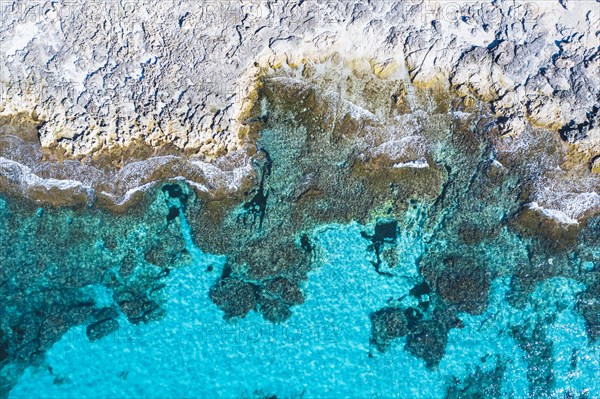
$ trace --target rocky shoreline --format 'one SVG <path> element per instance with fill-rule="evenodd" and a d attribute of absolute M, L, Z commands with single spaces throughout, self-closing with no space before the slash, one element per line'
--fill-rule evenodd
<path fill-rule="evenodd" d="M 398 97 L 410 98 L 415 90 L 439 85 L 465 101 L 490 107 L 510 152 L 528 145 L 530 129 L 540 127 L 564 141 L 565 158 L 560 166 L 568 174 L 578 175 L 596 171 L 600 149 L 599 103 L 600 39 L 594 28 L 600 17 L 595 1 L 499 2 L 374 2 L 368 5 L 358 1 L 239 4 L 235 2 L 136 3 L 135 8 L 115 2 L 93 2 L 77 4 L 37 3 L 26 7 L 18 2 L 3 4 L 5 12 L 0 32 L 3 43 L 1 117 L 37 125 L 36 159 L 55 161 L 82 160 L 98 169 L 113 166 L 113 173 L 97 180 L 107 183 L 126 165 L 162 155 L 182 157 L 182 165 L 157 174 L 164 179 L 179 177 L 177 169 L 189 170 L 192 181 L 218 191 L 243 185 L 253 175 L 250 165 L 256 138 L 246 118 L 265 76 L 298 76 L 321 86 L 320 90 L 342 93 L 337 101 L 348 101 L 382 121 L 387 121 L 390 107 L 411 107 L 397 102 Z M 589 189 L 583 192 L 539 190 L 539 203 L 574 216 L 583 212 L 571 210 L 583 203 L 597 207 L 600 200 L 593 196 L 597 181 L 579 186 Z M 35 170 L 45 169 L 42 178 L 73 179 L 59 167 L 46 167 L 19 160 L 19 149 L 3 146 L 1 157 Z M 122 203 L 127 192 L 151 181 L 143 179 L 118 189 L 95 190 L 109 193 L 107 202 Z M 354 89 L 368 82 L 379 89 L 373 96 Z M 16 174 L 15 167 L 3 162 L 3 177 Z M 222 184 L 210 182 L 205 169 L 218 173 Z M 208 168 L 196 169 L 185 160 L 196 159 Z M 585 201 L 574 197 L 585 193 Z"/>

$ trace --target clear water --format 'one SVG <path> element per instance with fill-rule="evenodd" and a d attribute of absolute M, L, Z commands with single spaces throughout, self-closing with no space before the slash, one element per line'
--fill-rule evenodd
<path fill-rule="evenodd" d="M 520 310 L 510 306 L 505 299 L 509 281 L 505 277 L 494 280 L 487 310 L 479 316 L 462 315 L 464 328 L 450 330 L 445 356 L 437 369 L 427 369 L 424 363 L 403 349 L 404 338 L 398 339 L 386 353 L 379 353 L 368 343 L 371 335 L 370 312 L 384 306 L 391 297 L 399 298 L 408 293 L 418 273 L 415 262 L 424 249 L 418 230 L 404 232 L 397 249 L 402 265 L 396 278 L 390 279 L 376 273 L 369 259 L 368 242 L 359 234 L 364 228 L 358 224 L 322 226 L 312 233 L 319 248 L 318 265 L 305 284 L 306 302 L 294 309 L 292 318 L 280 325 L 269 323 L 253 312 L 243 319 L 227 322 L 208 296 L 208 291 L 220 274 L 226 258 L 204 253 L 195 246 L 184 218 L 181 225 L 186 247 L 192 256 L 189 264 L 176 269 L 167 277 L 165 315 L 161 320 L 133 326 L 121 315 L 121 329 L 95 342 L 88 341 L 83 327 L 74 327 L 47 351 L 44 365 L 28 367 L 10 393 L 10 398 L 155 397 L 246 397 L 274 395 L 281 397 L 367 397 L 444 398 L 452 377 L 459 385 L 478 369 L 484 372 L 492 370 L 500 363 L 504 365 L 501 393 L 504 398 L 529 397 L 528 369 L 525 353 L 508 333 L 509 324 L 526 324 L 544 312 L 556 314 L 556 320 L 545 327 L 547 336 L 551 341 L 555 384 L 550 397 L 562 398 L 568 392 L 590 398 L 600 398 L 600 346 L 587 341 L 583 319 L 573 310 L 574 296 L 585 287 L 573 280 L 554 278 L 539 284 L 532 296 L 532 304 Z M 573 350 L 578 351 L 576 368 L 572 366 Z M 213 271 L 207 272 L 207 265 L 213 265 Z"/>

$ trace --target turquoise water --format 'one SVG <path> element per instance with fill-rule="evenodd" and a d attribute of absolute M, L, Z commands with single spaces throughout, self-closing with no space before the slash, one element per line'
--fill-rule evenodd
<path fill-rule="evenodd" d="M 526 325 L 529 329 L 542 322 L 542 314 L 554 314 L 556 319 L 542 326 L 551 345 L 552 367 L 555 382 L 547 397 L 579 397 L 600 398 L 600 345 L 588 343 L 583 319 L 574 311 L 575 297 L 585 287 L 567 278 L 554 278 L 537 285 L 526 308 L 518 309 L 508 304 L 505 297 L 509 289 L 509 277 L 499 278 L 493 281 L 487 309 L 480 315 L 461 314 L 464 327 L 450 330 L 445 355 L 436 369 L 428 369 L 424 361 L 403 350 L 404 338 L 397 339 L 386 352 L 380 353 L 369 343 L 371 332 L 370 313 L 386 305 L 392 297 L 408 307 L 415 299 L 407 295 L 419 273 L 415 262 L 424 251 L 423 239 L 417 229 L 402 232 L 396 248 L 401 264 L 393 279 L 376 273 L 370 261 L 369 242 L 360 234 L 364 227 L 357 224 L 321 226 L 311 234 L 317 246 L 317 267 L 310 273 L 304 287 L 306 302 L 294 309 L 293 316 L 282 324 L 269 323 L 253 312 L 242 319 L 227 322 L 208 296 L 208 291 L 218 278 L 225 263 L 224 257 L 204 253 L 195 246 L 185 219 L 181 218 L 182 235 L 190 258 L 186 264 L 174 269 L 166 279 L 164 315 L 160 320 L 145 324 L 132 325 L 122 314 L 118 318 L 121 329 L 94 342 L 89 341 L 82 326 L 73 327 L 47 351 L 42 365 L 28 367 L 10 393 L 10 398 L 151 397 L 248 397 L 276 395 L 282 397 L 368 397 L 441 398 L 447 396 L 450 387 L 465 388 L 477 374 L 479 381 L 487 381 L 487 376 L 502 366 L 500 398 L 529 397 L 527 354 L 509 333 L 510 325 Z M 577 364 L 573 368 L 573 351 L 577 351 Z"/>

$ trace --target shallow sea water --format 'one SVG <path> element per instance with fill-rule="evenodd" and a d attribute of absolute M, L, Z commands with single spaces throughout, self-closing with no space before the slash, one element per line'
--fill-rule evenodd
<path fill-rule="evenodd" d="M 552 346 L 554 383 L 550 397 L 562 398 L 569 397 L 600 398 L 600 345 L 588 343 L 583 318 L 573 310 L 576 294 L 585 288 L 580 283 L 564 278 L 554 278 L 539 284 L 525 309 L 514 309 L 506 300 L 509 278 L 499 278 L 493 281 L 487 308 L 482 315 L 461 314 L 464 328 L 450 330 L 445 355 L 437 368 L 427 369 L 424 362 L 404 350 L 405 338 L 397 339 L 385 353 L 380 353 L 370 344 L 371 330 L 370 312 L 385 306 L 390 298 L 399 298 L 410 306 L 409 292 L 418 273 L 416 262 L 425 249 L 418 227 L 401 233 L 396 250 L 400 260 L 393 279 L 376 273 L 370 261 L 369 243 L 361 234 L 365 227 L 358 224 L 320 226 L 311 235 L 318 248 L 315 266 L 303 288 L 306 297 L 305 304 L 294 307 L 292 317 L 280 325 L 267 322 L 254 312 L 242 319 L 225 321 L 221 312 L 210 300 L 208 292 L 220 275 L 225 262 L 225 257 L 205 253 L 194 244 L 188 224 L 181 214 L 181 230 L 192 261 L 173 270 L 166 279 L 164 315 L 160 320 L 134 326 L 121 314 L 119 330 L 95 342 L 87 340 L 84 326 L 74 327 L 48 350 L 43 365 L 28 367 L 10 393 L 9 398 L 160 397 L 299 397 L 356 397 L 445 398 L 450 384 L 463 385 L 474 372 L 491 372 L 502 364 L 501 398 L 530 397 L 527 356 L 508 332 L 510 325 L 527 323 L 550 313 L 556 315 L 554 322 L 543 327 Z M 98 302 L 111 302 L 111 291 L 100 287 L 91 287 Z M 573 365 L 573 351 L 577 351 L 577 363 Z"/>

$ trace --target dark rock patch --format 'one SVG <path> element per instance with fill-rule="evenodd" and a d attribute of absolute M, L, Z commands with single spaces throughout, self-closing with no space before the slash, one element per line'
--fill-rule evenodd
<path fill-rule="evenodd" d="M 267 209 L 267 202 L 269 194 L 266 187 L 266 181 L 271 174 L 272 162 L 270 155 L 266 150 L 262 149 L 260 151 L 263 156 L 262 162 L 257 165 L 260 175 L 260 181 L 258 187 L 255 188 L 252 193 L 252 198 L 247 202 L 243 204 L 243 211 L 241 218 L 244 224 L 249 223 L 253 225 L 258 220 L 258 228 L 262 229 L 263 224 Z"/>
<path fill-rule="evenodd" d="M 384 244 L 392 244 L 396 243 L 398 223 L 396 220 L 378 220 L 375 225 L 374 230 L 374 234 L 370 235 L 365 232 L 360 233 L 363 237 L 371 241 L 369 248 L 371 250 L 375 253 L 376 259 L 372 263 L 377 273 L 388 276 L 393 276 L 389 273 L 381 270 L 382 259 L 381 259 L 384 248 Z"/>
<path fill-rule="evenodd" d="M 415 356 L 425 361 L 426 366 L 430 369 L 438 365 L 444 355 L 447 342 L 447 336 L 448 330 L 443 324 L 435 320 L 419 321 L 412 330 L 407 334 L 406 350 Z"/>
<path fill-rule="evenodd" d="M 271 295 L 281 298 L 284 301 L 289 304 L 301 304 L 304 302 L 304 298 L 302 292 L 298 286 L 287 279 L 282 277 L 279 277 L 265 282 L 264 287 Z"/>
<path fill-rule="evenodd" d="M 409 292 L 409 294 L 417 298 L 420 298 L 431 293 L 431 289 L 427 283 L 427 282 L 424 281 L 414 286 Z"/>
<path fill-rule="evenodd" d="M 501 393 L 502 381 L 506 367 L 498 360 L 496 367 L 488 371 L 484 371 L 479 365 L 475 372 L 471 374 L 462 382 L 455 378 L 451 379 L 450 384 L 447 390 L 446 399 L 466 399 L 493 398 L 497 399 L 502 397 Z M 486 361 L 485 357 L 482 361 Z"/>
<path fill-rule="evenodd" d="M 172 206 L 168 208 L 170 209 L 169 210 L 167 216 L 167 221 L 172 221 L 176 219 L 179 215 L 180 211 L 179 208 Z"/>
<path fill-rule="evenodd" d="M 166 194 L 172 199 L 179 199 L 182 203 L 184 206 L 187 201 L 189 197 L 189 196 L 182 188 L 179 184 L 167 184 L 162 187 L 162 191 Z"/>
<path fill-rule="evenodd" d="M 485 308 L 487 301 L 491 280 L 489 271 L 480 263 L 475 261 L 469 257 L 453 257 L 445 259 L 443 269 L 439 273 L 436 280 L 436 291 L 440 297 L 451 304 L 456 305 L 458 310 L 474 314 L 481 313 Z"/>
<path fill-rule="evenodd" d="M 406 315 L 407 325 L 410 330 L 411 329 L 420 321 L 423 319 L 423 311 L 413 307 L 409 307 L 404 310 L 405 317 Z M 424 303 L 428 303 L 430 302 L 426 302 Z"/>
<path fill-rule="evenodd" d="M 92 324 L 88 325 L 86 329 L 86 335 L 90 341 L 96 341 L 106 336 L 119 329 L 119 325 L 117 321 L 113 319 L 105 319 Z"/>
<path fill-rule="evenodd" d="M 408 320 L 404 310 L 397 308 L 388 307 L 378 310 L 370 315 L 372 326 L 372 336 L 371 341 L 381 352 L 385 351 L 390 344 L 392 340 L 405 336 L 408 332 Z"/>
<path fill-rule="evenodd" d="M 292 314 L 289 304 L 280 299 L 274 299 L 263 297 L 261 297 L 259 301 L 259 310 L 265 319 L 274 323 L 280 323 L 290 318 Z"/>
<path fill-rule="evenodd" d="M 244 317 L 248 312 L 256 307 L 257 303 L 257 289 L 254 284 L 248 283 L 232 277 L 228 277 L 219 281 L 210 291 L 210 298 L 225 314 L 225 318 L 240 317 Z"/>
<path fill-rule="evenodd" d="M 600 337 L 600 284 L 596 283 L 578 296 L 577 308 L 585 320 L 588 337 L 593 342 L 597 341 Z"/>
<path fill-rule="evenodd" d="M 122 311 L 131 323 L 138 324 L 142 322 L 146 322 L 160 318 L 164 313 L 164 311 L 155 300 L 149 299 L 145 293 L 140 293 L 136 291 L 124 289 L 115 293 L 115 300 Z"/>
<path fill-rule="evenodd" d="M 475 314 L 479 314 L 486 308 L 492 278 L 484 259 L 481 255 L 471 248 L 459 245 L 452 248 L 452 251 L 442 251 L 435 247 L 430 248 L 423 257 L 419 265 L 425 281 L 435 294 L 449 306 L 453 306 L 457 311 Z"/>

